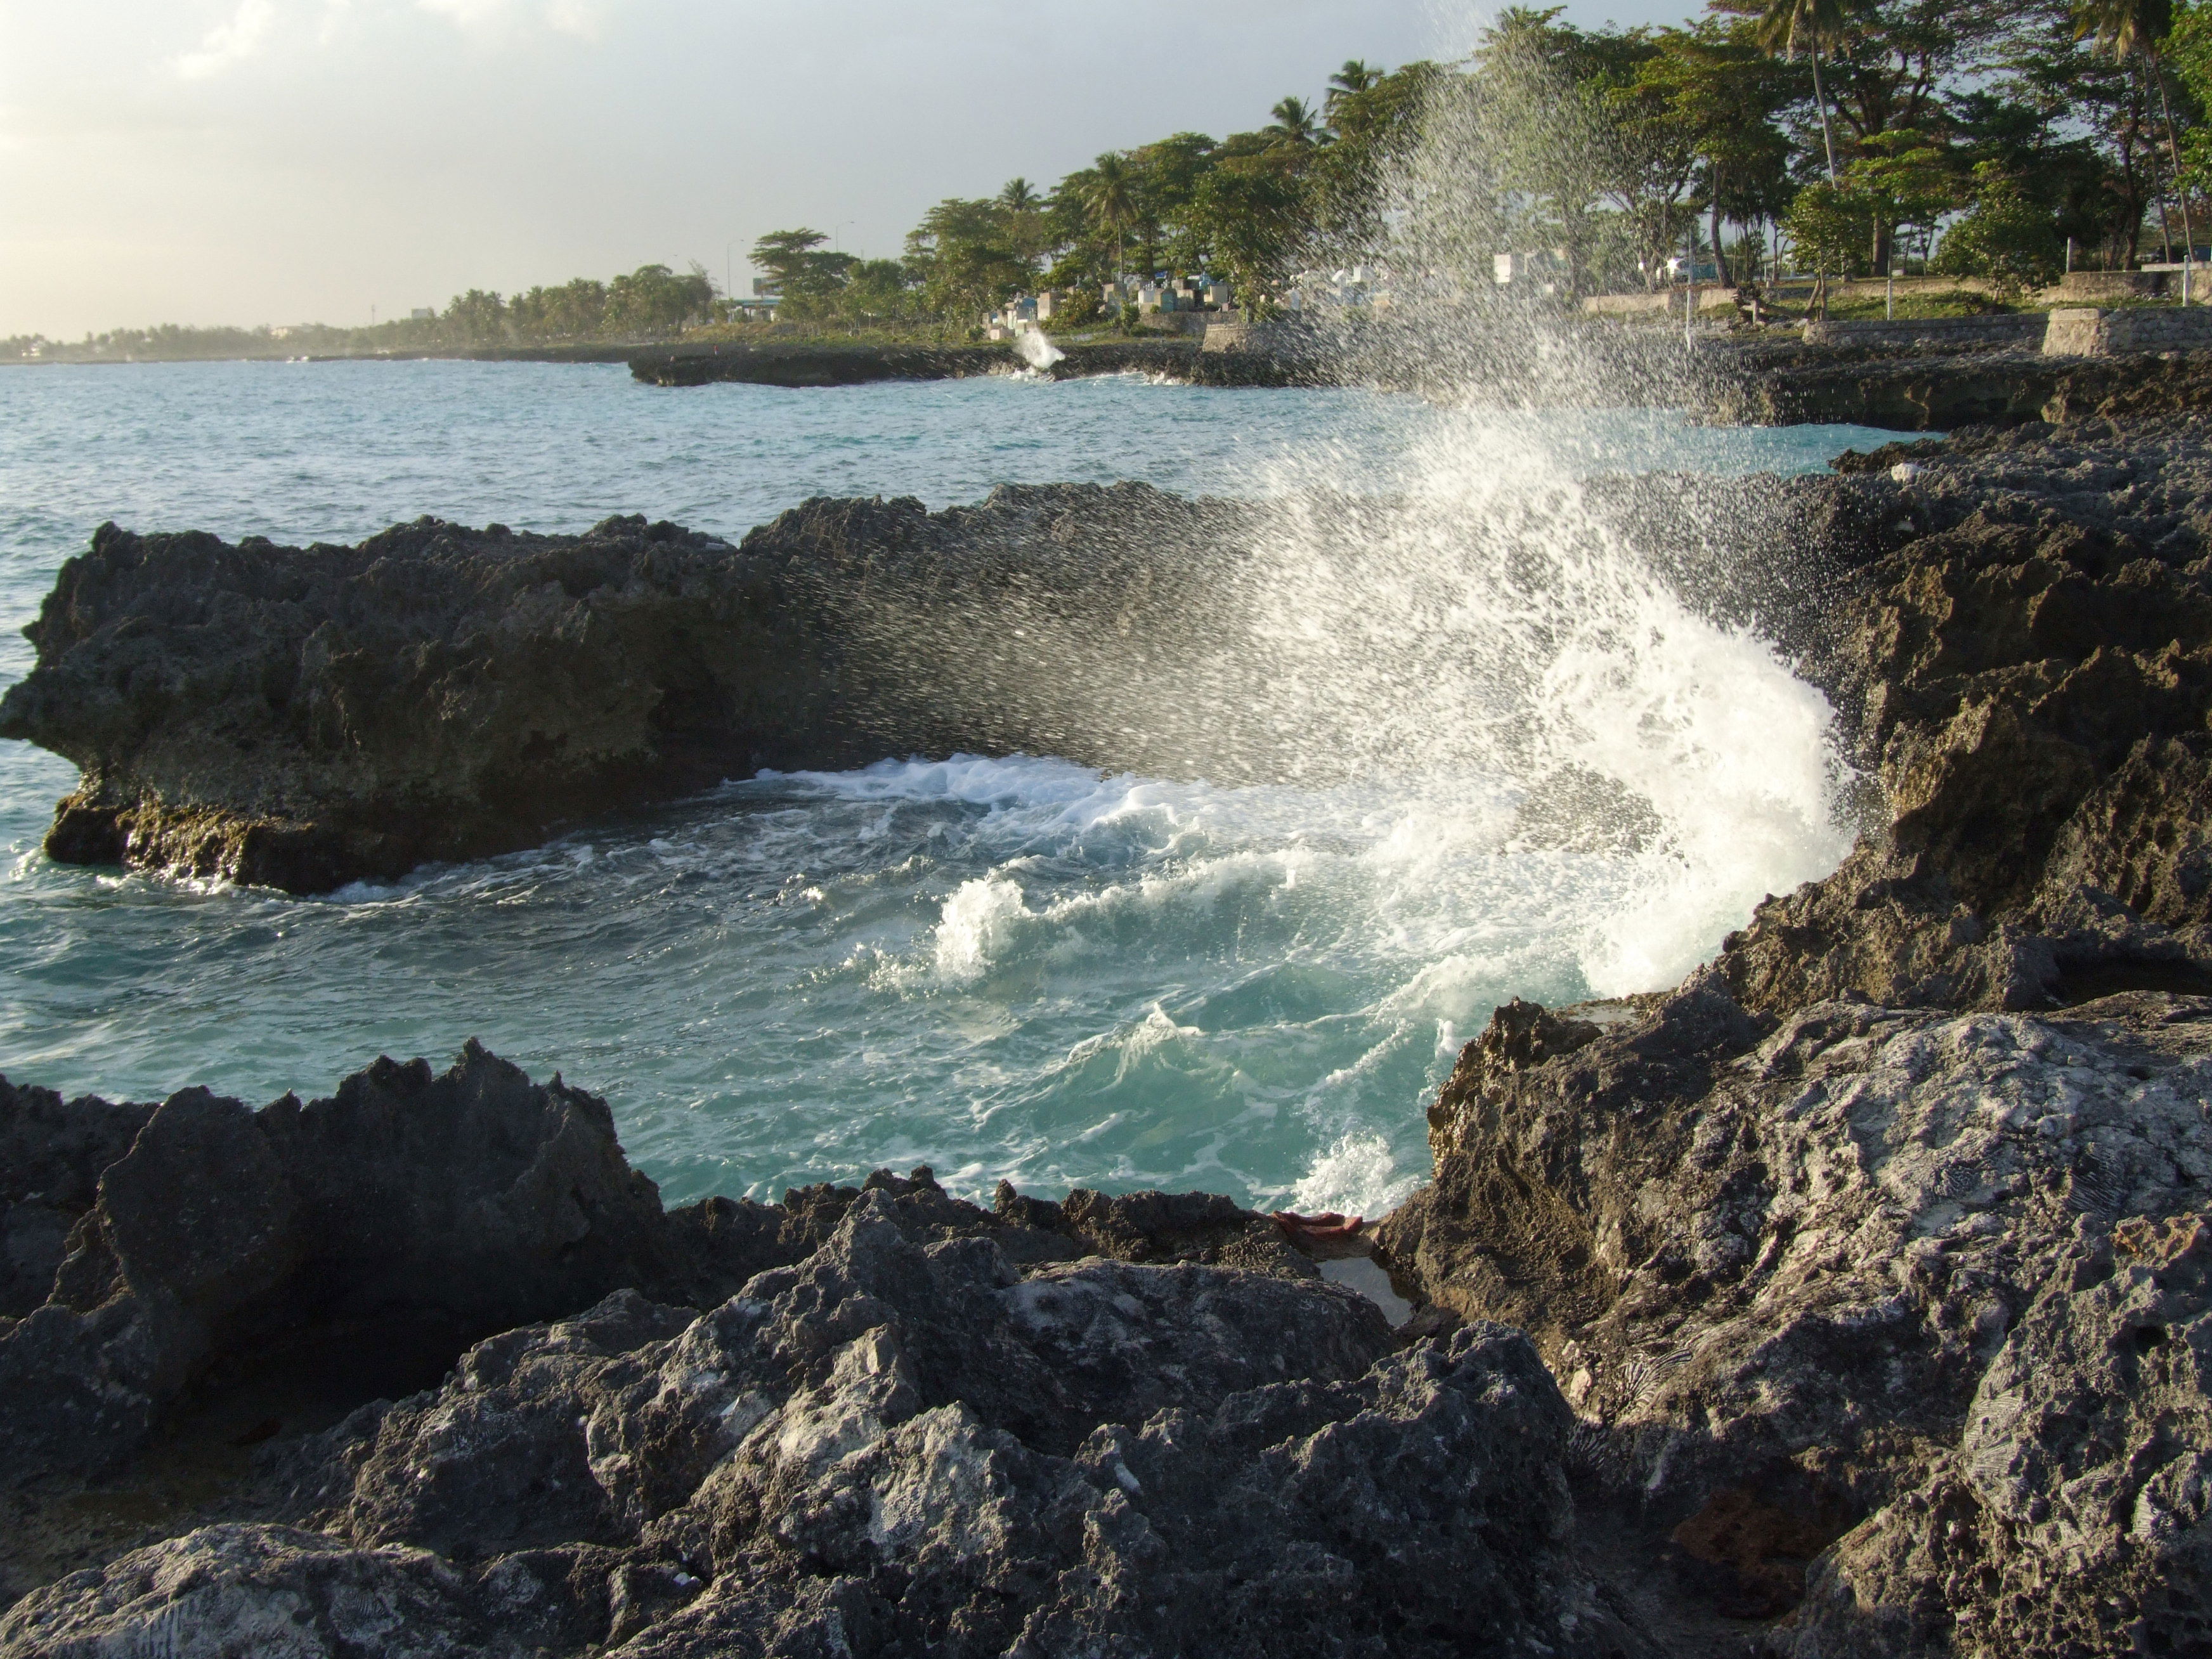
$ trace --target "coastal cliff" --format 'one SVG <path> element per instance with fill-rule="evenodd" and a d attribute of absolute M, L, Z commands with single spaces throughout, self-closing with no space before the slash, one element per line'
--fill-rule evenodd
<path fill-rule="evenodd" d="M 1464 1052 L 1428 1115 L 1436 1176 L 1371 1236 L 1411 1313 L 1397 1327 L 1316 1266 L 1328 1232 L 1200 1194 L 956 1199 L 927 1172 L 669 1211 L 624 1159 L 603 1103 L 471 1049 L 449 1073 L 380 1060 L 323 1101 L 70 1102 L 20 1082 L 0 1090 L 9 1297 L 0 1317 L 0 1442 L 8 1474 L 0 1655 L 67 1655 L 173 1641 L 180 1651 L 702 1654 L 1441 1654 L 2032 1656 L 2200 1650 L 2212 1628 L 2212 848 L 2205 831 L 2212 750 L 2212 434 L 2200 416 L 2132 413 L 2104 410 L 1851 459 L 1833 479 L 1597 490 L 1680 556 L 1747 490 L 1802 559 L 1778 589 L 1717 587 L 1717 609 L 1759 597 L 1835 703 L 1869 793 L 1869 828 L 1836 873 L 1766 902 L 1671 994 L 1558 1010 L 1511 1003 Z M 773 573 L 775 547 L 861 548 L 902 525 L 922 569 L 963 581 L 975 524 L 1018 569 L 1061 496 L 1033 491 L 956 520 L 890 507 L 817 505 L 746 551 L 629 526 L 611 543 Z M 94 664 L 170 624 L 86 590 L 48 610 Z M 881 706 L 823 671 L 825 745 Z M 1239 511 L 1146 497 L 1166 526 L 1200 511 L 1233 544 Z M 1049 612 L 1097 625 L 1085 586 L 1044 584 Z M 131 703 L 153 746 L 162 703 Z"/>

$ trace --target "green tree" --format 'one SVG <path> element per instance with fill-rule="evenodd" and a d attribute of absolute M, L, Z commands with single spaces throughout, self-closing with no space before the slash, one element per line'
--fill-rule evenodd
<path fill-rule="evenodd" d="M 2095 48 L 2116 62 L 2131 62 L 2156 88 L 2166 134 L 2175 191 L 2183 220 L 2185 245 L 2193 260 L 2193 227 L 2185 181 L 2179 138 L 2166 87 L 2160 46 L 2172 30 L 2174 18 L 2171 0 L 2075 0 L 2073 13 L 2075 40 L 2093 40 Z"/>
<path fill-rule="evenodd" d="M 821 249 L 828 236 L 810 228 L 771 232 L 757 240 L 749 256 L 753 265 L 765 272 L 778 286 L 781 302 L 801 314 L 820 314 L 828 310 L 857 262 L 855 256 Z"/>
<path fill-rule="evenodd" d="M 1356 98 L 1372 90 L 1382 78 L 1383 72 L 1357 58 L 1348 60 L 1330 76 L 1323 103 L 1323 116 L 1333 126 L 1337 113 L 1346 100 Z"/>
<path fill-rule="evenodd" d="M 448 338 L 461 343 L 490 343 L 505 338 L 507 311 L 499 294 L 473 289 L 452 299 L 441 319 Z"/>
<path fill-rule="evenodd" d="M 1932 266 L 1939 272 L 1957 276 L 1979 276 L 1993 279 L 2007 290 L 2042 285 L 2052 280 L 2063 266 L 2063 245 L 2053 216 L 1995 162 L 1984 162 L 1976 167 L 1972 206 L 1946 231 Z"/>
<path fill-rule="evenodd" d="M 623 334 L 662 334 L 673 332 L 695 321 L 703 320 L 712 309 L 715 297 L 713 282 L 702 267 L 696 266 L 680 276 L 665 264 L 643 265 L 628 275 L 617 276 L 608 286 L 603 325 L 610 331 Z"/>
<path fill-rule="evenodd" d="M 1139 221 L 1149 246 L 1155 238 L 1164 239 L 1168 263 L 1188 272 L 1206 270 L 1212 251 L 1205 224 L 1194 213 L 1200 185 L 1216 163 L 1219 146 L 1206 135 L 1185 131 L 1145 146 L 1129 154 L 1141 208 Z"/>
<path fill-rule="evenodd" d="M 905 265 L 921 285 L 930 307 L 941 314 L 976 313 L 990 309 L 1032 282 L 1036 271 L 1017 245 L 1015 216 L 999 201 L 947 198 L 933 208 L 907 238 Z"/>
<path fill-rule="evenodd" d="M 1838 179 L 1838 165 L 1829 105 L 1820 73 L 1820 47 L 1840 40 L 1849 19 L 1850 0 L 1761 0 L 1756 34 L 1761 46 L 1792 60 L 1801 47 L 1808 52 L 1810 59 L 1814 95 L 1824 143 L 1828 181 L 1832 186 Z"/>
<path fill-rule="evenodd" d="M 1931 240 L 1941 217 L 1960 203 L 1957 174 L 1946 149 L 1913 130 L 1899 128 L 1875 136 L 1846 171 L 1844 185 L 1869 220 L 1873 240 L 1869 255 L 1877 273 L 1887 268 L 1883 262 L 1893 233 L 1902 228 L 1921 228 Z"/>
<path fill-rule="evenodd" d="M 1732 213 L 1741 219 L 1779 210 L 1786 195 L 1778 188 L 1785 173 L 1789 146 L 1775 119 L 1791 95 L 1788 77 L 1740 26 L 1726 27 L 1710 20 L 1691 29 L 1663 29 L 1653 36 L 1628 82 L 1614 90 L 1610 100 L 1629 154 L 1645 156 L 1646 173 L 1667 185 L 1650 256 L 1672 246 L 1671 204 L 1697 172 L 1711 219 L 1711 236 L 1721 281 L 1735 286 L 1726 256 L 1723 220 Z"/>
<path fill-rule="evenodd" d="M 851 267 L 836 300 L 839 313 L 857 323 L 894 320 L 911 315 L 919 285 L 904 263 L 895 259 L 859 260 Z"/>
<path fill-rule="evenodd" d="M 1093 164 L 1081 199 L 1093 222 L 1111 232 L 1115 239 L 1115 281 L 1118 286 L 1125 280 L 1126 234 L 1139 216 L 1139 185 L 1127 158 L 1114 151 L 1100 155 Z"/>
<path fill-rule="evenodd" d="M 1270 112 L 1273 120 L 1267 131 L 1269 136 L 1285 143 L 1310 146 L 1322 141 L 1325 136 L 1325 130 L 1310 105 L 1301 98 L 1293 95 L 1285 97 L 1274 105 Z"/>
<path fill-rule="evenodd" d="M 2135 262 L 2144 217 L 2158 194 L 2158 125 L 2142 77 L 2128 64 L 2092 50 L 2075 37 L 2069 0 L 2022 0 L 1984 95 L 1954 100 L 1953 125 L 1977 124 L 1972 162 L 1996 161 L 2031 198 L 2046 203 L 2061 222 L 2059 231 L 2101 245 L 2104 262 L 2122 268 Z"/>
<path fill-rule="evenodd" d="M 1263 315 L 1286 275 L 1290 260 L 1307 229 L 1304 198 L 1294 175 L 1264 155 L 1230 157 L 1207 172 L 1200 184 L 1192 214 L 1248 312 Z"/>
<path fill-rule="evenodd" d="M 1817 275 L 1814 304 L 1825 313 L 1827 276 L 1832 272 L 1846 275 L 1859 250 L 1866 246 L 1869 219 L 1858 203 L 1843 186 L 1820 180 L 1802 188 L 1794 199 L 1784 221 L 1784 228 L 1795 246 L 1800 264 L 1811 263 Z"/>
<path fill-rule="evenodd" d="M 1638 153 L 1637 135 L 1624 129 L 1623 112 L 1610 106 L 1610 94 L 1630 76 L 1632 62 L 1650 49 L 1642 33 L 1589 35 L 1559 21 L 1563 7 L 1540 10 L 1511 6 L 1501 13 L 1479 40 L 1464 94 L 1467 144 L 1455 159 L 1484 170 L 1484 227 L 1464 226 L 1462 234 L 1486 235 L 1505 247 L 1563 247 L 1570 290 L 1583 287 L 1595 234 L 1595 210 L 1608 193 L 1627 203 L 1632 214 L 1648 209 L 1668 193 L 1651 183 L 1664 168 L 1656 152 Z"/>

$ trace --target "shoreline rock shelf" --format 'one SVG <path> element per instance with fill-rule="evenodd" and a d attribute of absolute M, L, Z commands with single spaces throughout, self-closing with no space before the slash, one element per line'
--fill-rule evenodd
<path fill-rule="evenodd" d="M 307 892 L 538 843 L 562 823 L 702 790 L 764 768 L 841 769 L 896 753 L 1028 750 L 1081 759 L 1141 757 L 1120 703 L 1134 694 L 1114 647 L 1133 627 L 1164 645 L 1195 631 L 1199 547 L 1231 540 L 1239 510 L 1122 485 L 1000 489 L 983 505 L 928 514 L 917 501 L 811 501 L 732 544 L 642 518 L 611 520 L 580 536 L 543 536 L 419 520 L 349 547 L 228 544 L 203 533 L 139 536 L 106 526 L 64 568 L 33 625 L 36 666 L 0 701 L 0 734 L 36 742 L 80 765 L 82 786 L 59 805 L 46 850 L 64 863 L 125 863 Z M 1036 647 L 1057 644 L 1059 674 L 1036 672 Z"/>
<path fill-rule="evenodd" d="M 449 1073 L 381 1060 L 324 1100 L 248 1108 L 192 1090 L 152 1106 L 0 1087 L 0 1656 L 119 1650 L 686 1655 L 1471 1654 L 1861 1656 L 2195 1652 L 2212 1644 L 2212 435 L 2197 416 L 2107 415 L 1960 434 L 1780 492 L 1820 577 L 1781 606 L 1889 809 L 1833 876 L 1772 899 L 1680 988 L 1604 1009 L 1500 1008 L 1430 1109 L 1436 1179 L 1376 1230 L 1372 1246 L 1414 1313 L 1398 1328 L 1306 1259 L 1297 1231 L 1205 1194 L 955 1199 L 927 1172 L 670 1211 L 624 1160 L 603 1103 L 471 1049 Z M 860 549 L 896 526 L 932 580 L 971 579 L 940 514 L 819 503 L 744 555 L 773 586 L 775 548 Z M 528 592 L 557 611 L 559 560 L 732 563 L 742 551 L 628 526 L 597 549 L 533 544 Z M 1004 579 L 1051 543 L 1048 493 L 977 508 Z M 39 643 L 103 638 L 105 591 L 83 571 Z M 155 547 L 110 536 L 88 569 L 122 591 Z M 105 724 L 158 752 L 160 701 L 131 693 Z M 821 698 L 830 744 L 875 696 Z M 418 1346 L 380 1374 L 328 1360 L 384 1353 L 403 1331 Z M 191 557 L 285 566 L 208 539 Z M 1089 627 L 1082 583 L 1043 584 Z M 835 613 L 799 611 L 843 651 Z M 1158 514 L 1237 511 L 1143 498 Z"/>

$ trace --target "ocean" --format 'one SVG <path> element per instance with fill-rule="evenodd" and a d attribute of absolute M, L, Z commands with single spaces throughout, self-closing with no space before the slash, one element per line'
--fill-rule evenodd
<path fill-rule="evenodd" d="M 1671 985 L 1765 893 L 1826 872 L 1849 846 L 1825 705 L 1760 639 L 1700 623 L 1574 507 L 1578 480 L 1600 471 L 1802 471 L 1896 435 L 1849 428 L 1701 428 L 1665 412 L 1483 413 L 1347 391 L 1208 390 L 1122 376 L 1055 383 L 1006 378 L 799 392 L 729 385 L 665 391 L 599 364 L 298 362 L 27 368 L 0 377 L 0 686 L 29 669 L 20 628 L 96 525 L 348 542 L 418 514 L 559 532 L 635 512 L 731 537 L 816 495 L 977 501 L 998 483 L 1136 479 L 1188 495 L 1290 497 L 1317 488 L 1415 502 L 1361 583 L 1304 601 L 1297 537 L 1286 536 L 1276 629 L 1376 742 L 1312 787 L 1103 775 L 1053 757 L 889 757 L 859 772 L 737 779 L 699 798 L 585 824 L 543 848 L 313 899 L 48 863 L 37 849 L 72 767 L 21 744 L 0 744 L 0 1071 L 64 1091 L 151 1099 L 195 1084 L 249 1101 L 322 1092 L 380 1054 L 445 1060 L 471 1036 L 520 1065 L 606 1096 L 629 1154 L 672 1203 L 929 1164 L 954 1191 L 1204 1188 L 1262 1205 L 1380 1213 L 1426 1173 L 1424 1105 L 1494 1005 L 1516 994 L 1553 1003 Z M 1559 709 L 1549 747 L 1652 805 L 1662 831 L 1635 846 L 1533 842 L 1516 830 L 1527 766 L 1476 739 L 1464 687 L 1397 701 L 1376 690 L 1416 563 L 1426 645 L 1463 638 Z M 1561 524 L 1549 615 L 1498 600 L 1486 527 Z"/>

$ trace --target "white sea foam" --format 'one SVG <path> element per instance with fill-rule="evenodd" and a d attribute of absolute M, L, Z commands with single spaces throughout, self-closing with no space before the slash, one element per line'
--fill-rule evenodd
<path fill-rule="evenodd" d="M 1004 945 L 1016 921 L 1028 914 L 1020 888 L 1009 880 L 992 876 L 967 880 L 945 901 L 934 939 L 934 963 L 939 975 L 948 982 L 972 982 L 987 972 L 994 954 Z"/>
<path fill-rule="evenodd" d="M 1315 1158 L 1306 1174 L 1290 1189 L 1285 1207 L 1307 1214 L 1334 1212 L 1350 1216 L 1378 1217 L 1396 1207 L 1419 1182 L 1419 1177 L 1400 1172 L 1388 1140 L 1377 1133 L 1356 1133 L 1342 1135 Z"/>

